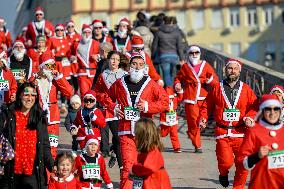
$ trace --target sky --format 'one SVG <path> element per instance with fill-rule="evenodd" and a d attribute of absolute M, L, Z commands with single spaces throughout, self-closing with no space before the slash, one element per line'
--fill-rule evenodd
<path fill-rule="evenodd" d="M 3 17 L 6 21 L 7 25 L 6 26 L 11 33 L 14 40 L 15 36 L 13 33 L 14 23 L 14 22 L 16 18 L 17 14 L 16 9 L 17 3 L 18 5 L 19 0 L 1 0 L 0 13 L 0 17 Z"/>

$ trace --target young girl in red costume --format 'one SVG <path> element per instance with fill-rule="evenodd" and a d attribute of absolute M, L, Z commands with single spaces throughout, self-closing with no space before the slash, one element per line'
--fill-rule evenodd
<path fill-rule="evenodd" d="M 72 172 L 73 167 L 74 163 L 74 159 L 73 159 L 72 155 L 66 152 L 64 152 L 62 153 L 57 155 L 55 165 L 57 169 L 57 176 L 51 177 L 50 181 L 49 182 L 49 189 L 80 189 L 82 188 L 80 182 L 74 175 Z"/>
<path fill-rule="evenodd" d="M 108 189 L 113 189 L 113 185 L 106 169 L 105 161 L 102 155 L 98 153 L 99 151 L 99 141 L 97 136 L 90 134 L 86 136 L 85 141 L 85 147 L 86 153 L 76 157 L 75 162 L 75 170 L 77 170 L 78 176 L 79 174 L 81 184 L 84 189 L 98 189 L 101 187 L 102 181 L 103 179 Z"/>
<path fill-rule="evenodd" d="M 138 120 L 135 126 L 135 140 L 138 152 L 139 152 L 138 157 L 138 162 L 133 165 L 129 177 L 133 179 L 133 188 L 150 189 L 171 189 L 170 179 L 166 170 L 164 166 L 164 160 L 161 151 L 163 149 L 163 145 L 160 139 L 159 132 L 155 124 L 151 119 L 147 118 L 142 118 Z"/>

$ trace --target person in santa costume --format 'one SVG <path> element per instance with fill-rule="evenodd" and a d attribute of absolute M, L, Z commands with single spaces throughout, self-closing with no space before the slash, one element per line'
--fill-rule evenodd
<path fill-rule="evenodd" d="M 97 41 L 101 43 L 106 42 L 110 42 L 110 43 L 112 42 L 112 38 L 109 37 L 104 35 L 103 30 L 103 24 L 101 20 L 97 19 L 95 19 L 91 24 L 92 30 L 93 28 L 92 34 L 92 38 Z"/>
<path fill-rule="evenodd" d="M 56 67 L 55 61 L 51 54 L 45 53 L 40 56 L 39 63 L 40 61 L 39 68 L 39 72 L 29 79 L 34 82 L 37 86 L 39 92 L 40 100 L 41 105 L 43 110 L 48 112 L 47 113 L 48 131 L 52 155 L 55 159 L 57 150 L 59 133 L 60 117 L 59 107 L 58 102 L 58 92 L 60 91 L 61 95 L 65 96 L 69 99 L 72 95 L 72 88 L 68 81 L 64 78 L 62 73 L 60 73 L 55 69 Z"/>
<path fill-rule="evenodd" d="M 96 108 L 96 94 L 94 91 L 90 90 L 85 93 L 83 100 L 84 100 L 84 106 L 82 109 L 78 111 L 75 119 L 74 122 L 70 128 L 71 135 L 77 135 L 77 140 L 80 146 L 80 147 L 82 151 L 85 145 L 84 143 L 85 137 L 89 134 L 96 134 L 100 139 L 100 128 L 106 127 L 106 123 L 105 118 L 103 114 L 100 109 Z"/>
<path fill-rule="evenodd" d="M 17 83 L 14 77 L 12 72 L 9 70 L 8 65 L 7 55 L 5 51 L 0 50 L 0 106 L 4 103 L 9 103 L 15 101 L 16 99 Z"/>
<path fill-rule="evenodd" d="M 6 22 L 4 18 L 2 17 L 0 17 L 0 40 L 1 44 L 0 44 L 2 49 L 6 51 L 7 50 L 12 46 L 12 39 L 10 31 L 6 28 Z"/>
<path fill-rule="evenodd" d="M 220 172 L 219 178 L 220 184 L 224 187 L 228 187 L 229 183 L 228 178 L 229 169 L 235 164 L 236 168 L 233 186 L 234 189 L 243 189 L 245 185 L 248 172 L 243 169 L 240 164 L 236 163 L 245 132 L 250 127 L 254 126 L 254 117 L 256 114 L 258 101 L 252 89 L 246 84 L 239 80 L 242 64 L 240 61 L 233 59 L 229 59 L 226 64 L 225 69 L 226 79 L 216 84 L 208 94 L 206 99 L 200 108 L 199 125 L 201 128 L 205 128 L 208 121 L 208 116 L 212 111 L 216 124 L 215 130 L 216 144 L 216 153 L 218 164 L 219 174 Z"/>
<path fill-rule="evenodd" d="M 176 94 L 172 87 L 168 87 L 170 86 L 166 87 L 165 86 L 165 91 L 166 91 L 169 97 L 169 106 L 167 111 L 162 113 L 160 113 L 160 131 L 161 137 L 166 137 L 169 133 L 170 135 L 170 137 L 173 148 L 175 153 L 182 153 L 180 143 L 178 136 L 178 118 L 177 113 L 178 103 L 182 102 L 183 94 L 182 92 Z"/>
<path fill-rule="evenodd" d="M 114 110 L 114 115 L 119 118 L 118 129 L 118 133 L 120 140 L 123 167 L 121 177 L 120 188 L 127 189 L 132 187 L 132 181 L 128 177 L 129 172 L 134 162 L 136 162 L 138 154 L 135 143 L 135 135 L 134 131 L 135 127 L 135 122 L 141 117 L 147 117 L 152 118 L 154 114 L 163 112 L 168 109 L 168 96 L 163 88 L 160 86 L 148 76 L 145 75 L 145 62 L 142 55 L 136 52 L 132 54 L 130 61 L 130 67 L 129 74 L 117 80 L 109 89 L 109 95 L 112 101 L 109 101 L 107 96 L 103 103 L 103 105 L 110 110 Z"/>
<path fill-rule="evenodd" d="M 15 78 L 18 83 L 22 83 L 22 81 L 27 80 L 30 78 L 37 68 L 35 67 L 38 66 L 34 64 L 32 60 L 26 53 L 26 49 L 23 42 L 19 40 L 16 40 L 13 45 L 12 49 L 12 53 L 10 57 L 8 59 L 8 65 L 13 74 Z"/>
<path fill-rule="evenodd" d="M 97 54 L 99 54 L 99 47 L 100 43 L 99 42 L 92 39 L 92 30 L 90 26 L 85 24 L 83 24 L 82 29 L 82 38 L 78 44 L 74 44 L 77 45 L 73 47 L 73 52 L 72 54 L 77 56 L 72 56 L 72 61 L 73 61 L 77 60 L 76 67 L 80 92 L 80 94 L 83 98 L 83 96 L 87 91 L 91 89 L 93 82 L 94 77 L 96 73 L 97 61 Z"/>
<path fill-rule="evenodd" d="M 36 45 L 36 37 L 39 35 L 43 35 L 49 38 L 50 36 L 51 38 L 54 34 L 54 27 L 51 22 L 47 21 L 49 20 L 44 19 L 44 11 L 42 7 L 37 7 L 35 10 L 35 20 L 29 23 L 28 26 L 26 34 L 27 44 L 30 47 L 32 47 Z"/>
<path fill-rule="evenodd" d="M 102 183 L 102 179 L 104 181 L 108 189 L 113 189 L 113 185 L 107 171 L 104 158 L 103 157 L 99 152 L 99 146 L 100 142 L 97 136 L 92 134 L 90 134 L 86 136 L 85 141 L 85 145 L 86 153 L 80 155 L 75 158 L 75 171 L 76 169 L 79 176 L 82 187 L 82 188 L 87 189 L 94 189 L 101 188 Z"/>
<path fill-rule="evenodd" d="M 283 188 L 284 184 L 284 166 L 283 162 L 284 144 L 284 127 L 280 117 L 283 110 L 282 105 L 278 98 L 274 95 L 264 94 L 261 99 L 259 107 L 259 111 L 256 117 L 256 123 L 254 127 L 248 129 L 240 149 L 238 157 L 238 161 L 246 170 L 250 171 L 251 175 L 250 176 L 249 189 L 279 189 Z"/>
<path fill-rule="evenodd" d="M 27 43 L 26 36 L 27 26 L 24 26 L 22 29 L 21 33 L 18 34 L 16 38 L 16 40 L 19 40 L 23 42 L 26 48 L 28 48 L 27 45 L 26 41 Z"/>
<path fill-rule="evenodd" d="M 180 70 L 177 74 L 174 80 L 174 88 L 178 93 L 182 91 L 182 87 L 184 90 L 183 101 L 185 104 L 185 110 L 188 129 L 187 133 L 192 142 L 192 143 L 195 148 L 195 153 L 202 153 L 200 134 L 200 129 L 197 122 L 197 119 L 199 115 L 199 110 L 203 102 L 206 98 L 208 92 L 207 90 L 208 86 L 211 87 L 215 85 L 218 81 L 218 77 L 213 69 L 208 62 L 200 59 L 201 51 L 199 47 L 195 45 L 189 47 L 187 51 L 187 63 L 183 64 Z"/>
<path fill-rule="evenodd" d="M 281 118 L 283 122 L 284 120 L 284 87 L 283 87 L 279 85 L 274 85 L 270 90 L 270 94 L 273 94 L 277 96 L 282 105 L 282 113 Z"/>
<path fill-rule="evenodd" d="M 36 47 L 28 49 L 27 54 L 32 60 L 34 65 L 34 72 L 32 73 L 37 73 L 39 70 L 39 57 L 44 53 L 46 53 L 52 55 L 52 53 L 48 47 L 47 49 L 46 37 L 43 35 L 38 35 L 36 38 Z"/>
<path fill-rule="evenodd" d="M 114 50 L 124 53 L 131 50 L 131 27 L 129 19 L 125 18 L 122 18 L 119 22 L 119 23 L 116 27 L 117 34 L 114 38 L 113 40 L 113 44 Z"/>

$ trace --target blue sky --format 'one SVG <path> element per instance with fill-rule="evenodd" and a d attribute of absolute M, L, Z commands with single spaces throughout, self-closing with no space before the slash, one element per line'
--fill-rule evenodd
<path fill-rule="evenodd" d="M 13 34 L 14 21 L 15 21 L 17 14 L 16 9 L 17 3 L 18 5 L 19 0 L 1 0 L 0 13 L 0 17 L 3 17 L 6 21 L 7 25 L 6 26 L 11 33 L 13 37 L 13 39 L 15 38 L 15 34 Z"/>

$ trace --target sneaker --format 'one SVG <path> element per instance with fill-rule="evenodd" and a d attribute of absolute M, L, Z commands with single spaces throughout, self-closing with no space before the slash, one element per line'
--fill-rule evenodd
<path fill-rule="evenodd" d="M 202 149 L 200 148 L 195 148 L 195 152 L 193 153 L 203 153 Z"/>
<path fill-rule="evenodd" d="M 109 160 L 108 163 L 109 168 L 113 168 L 115 165 L 117 160 L 116 155 L 114 152 L 112 152 Z"/>
<path fill-rule="evenodd" d="M 229 184 L 228 175 L 224 176 L 219 175 L 219 181 L 222 186 L 225 187 L 225 188 L 229 186 Z"/>
<path fill-rule="evenodd" d="M 179 148 L 178 148 L 174 150 L 174 153 L 182 153 L 182 150 Z"/>

